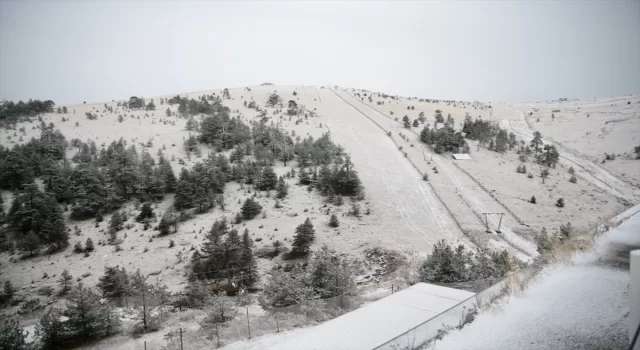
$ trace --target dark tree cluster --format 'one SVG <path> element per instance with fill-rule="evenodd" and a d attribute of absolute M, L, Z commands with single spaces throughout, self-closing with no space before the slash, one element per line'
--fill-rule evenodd
<path fill-rule="evenodd" d="M 183 168 L 180 173 L 176 186 L 174 201 L 174 205 L 177 210 L 181 210 L 195 208 L 199 212 L 204 212 L 214 207 L 216 203 L 221 203 L 221 194 L 223 193 L 226 182 L 233 180 L 232 173 L 232 169 L 227 157 L 222 154 L 216 155 L 211 153 L 206 160 L 202 162 L 198 162 L 190 169 Z"/>
<path fill-rule="evenodd" d="M 274 92 L 269 97 L 266 103 L 267 106 L 270 107 L 275 107 L 277 106 L 282 107 L 282 99 L 278 94 Z"/>
<path fill-rule="evenodd" d="M 27 185 L 14 199 L 11 205 L 8 215 L 9 228 L 18 244 L 19 249 L 31 255 L 39 251 L 42 247 L 46 247 L 50 251 L 56 251 L 68 245 L 68 236 L 62 213 L 54 197 L 49 194 L 41 192 L 35 184 Z"/>
<path fill-rule="evenodd" d="M 228 114 L 230 110 L 228 107 L 223 106 L 222 102 L 219 96 L 209 95 L 203 95 L 196 99 L 190 99 L 177 95 L 167 100 L 167 103 L 171 105 L 175 104 L 179 104 L 178 111 L 182 116 L 202 114 L 209 115 Z"/>
<path fill-rule="evenodd" d="M 454 248 L 446 244 L 443 240 L 435 244 L 431 253 L 419 269 L 419 277 L 421 281 L 431 283 L 436 282 L 441 283 L 464 282 L 478 279 L 502 277 L 513 268 L 513 261 L 507 251 L 491 251 L 484 249 L 480 249 L 475 253 L 465 250 L 464 246 L 460 245 Z"/>
<path fill-rule="evenodd" d="M 50 126 L 45 126 L 43 122 L 41 134 L 39 139 L 32 138 L 28 143 L 21 145 L 16 145 L 10 150 L 0 145 L 0 188 L 11 190 L 17 190 L 26 184 L 32 183 L 36 177 L 48 176 L 55 173 L 61 160 L 64 160 L 67 143 L 65 138 L 59 130 L 55 130 Z"/>
<path fill-rule="evenodd" d="M 201 253 L 197 251 L 193 254 L 191 280 L 200 279 L 214 279 L 221 285 L 225 283 L 229 285 L 235 283 L 244 286 L 249 286 L 253 284 L 258 280 L 257 265 L 253 253 L 253 240 L 250 238 L 249 231 L 245 229 L 241 238 L 236 228 L 230 229 L 224 217 L 222 220 L 216 220 L 205 237 L 205 241 L 201 247 Z"/>
<path fill-rule="evenodd" d="M 344 161 L 330 166 L 324 163 L 317 171 L 308 172 L 303 169 L 300 170 L 300 179 L 302 184 L 309 178 L 309 182 L 314 184 L 320 191 L 321 195 L 332 197 L 335 195 L 348 196 L 354 196 L 356 197 L 362 193 L 362 184 L 352 162 L 348 155 Z"/>
<path fill-rule="evenodd" d="M 162 199 L 165 193 L 175 192 L 176 186 L 176 179 L 169 161 L 160 153 L 158 162 L 144 149 L 140 155 L 134 145 L 128 146 L 126 141 L 121 139 L 112 143 L 106 148 L 101 148 L 99 152 L 92 141 L 88 144 L 73 139 L 72 144 L 78 146 L 78 151 L 72 159 L 77 165 L 72 169 L 68 163 L 59 167 L 59 171 L 46 178 L 45 182 L 47 190 L 55 194 L 58 201 L 70 204 L 72 217 L 79 219 L 97 216 L 100 211 L 107 212 L 118 208 L 125 202 L 134 198 L 142 202 L 154 201 Z"/>
<path fill-rule="evenodd" d="M 141 97 L 131 96 L 128 103 L 128 108 L 131 109 L 141 109 L 145 108 L 145 102 L 143 98 Z"/>
<path fill-rule="evenodd" d="M 47 310 L 36 326 L 35 337 L 35 342 L 31 344 L 33 349 L 53 350 L 73 347 L 79 344 L 84 344 L 116 334 L 120 331 L 120 319 L 112 305 L 108 302 L 102 302 L 101 297 L 93 288 L 85 287 L 79 283 L 67 293 L 66 308 L 53 307 Z"/>
<path fill-rule="evenodd" d="M 30 99 L 28 102 L 19 101 L 16 103 L 12 101 L 0 101 L 0 121 L 5 121 L 13 123 L 17 122 L 20 117 L 27 116 L 25 117 L 33 116 L 44 113 L 53 113 L 55 104 L 53 101 L 49 100 L 43 101 Z"/>
<path fill-rule="evenodd" d="M 247 142 L 251 139 L 251 131 L 249 127 L 237 118 L 230 118 L 228 113 L 225 112 L 205 117 L 200 124 L 200 128 L 199 141 L 212 146 L 218 151 L 228 150 L 240 144 Z"/>
<path fill-rule="evenodd" d="M 435 152 L 439 154 L 446 152 L 450 152 L 457 153 L 462 151 L 468 154 L 468 146 L 461 133 L 454 130 L 453 126 L 447 125 L 444 127 L 437 130 L 435 128 L 430 128 L 427 123 L 421 132 L 420 137 L 422 141 L 432 146 Z"/>

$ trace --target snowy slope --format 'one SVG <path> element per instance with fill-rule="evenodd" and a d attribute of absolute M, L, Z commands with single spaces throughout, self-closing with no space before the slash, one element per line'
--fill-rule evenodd
<path fill-rule="evenodd" d="M 548 268 L 522 295 L 513 297 L 503 309 L 488 311 L 482 314 L 471 324 L 459 331 L 454 332 L 435 344 L 435 349 L 617 349 L 628 347 L 627 319 L 629 310 L 628 288 L 629 284 L 629 275 L 627 270 L 609 262 L 608 248 L 617 244 L 640 245 L 640 214 L 636 205 L 634 215 L 618 227 L 610 231 L 599 240 L 594 251 L 576 256 L 569 264 Z"/>

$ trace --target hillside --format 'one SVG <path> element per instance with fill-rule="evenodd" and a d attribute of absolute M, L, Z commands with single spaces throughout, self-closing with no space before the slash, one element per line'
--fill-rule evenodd
<path fill-rule="evenodd" d="M 218 221 L 225 219 L 229 230 L 248 231 L 251 252 L 255 255 L 255 271 L 245 270 L 243 264 L 221 267 L 200 281 L 212 291 L 247 289 L 260 294 L 274 268 L 289 271 L 300 258 L 275 251 L 280 247 L 292 250 L 297 227 L 308 218 L 315 228 L 315 239 L 308 245 L 313 257 L 325 245 L 358 267 L 343 282 L 353 288 L 346 292 L 337 280 L 327 298 L 349 293 L 371 301 L 393 286 L 401 288 L 420 278 L 418 268 L 439 241 L 474 252 L 506 252 L 513 269 L 540 261 L 540 235 L 543 230 L 558 238 L 561 225 L 572 223 L 576 237 L 640 202 L 640 162 L 632 152 L 640 143 L 640 96 L 514 104 L 443 101 L 394 96 L 364 90 L 333 87 L 264 85 L 178 94 L 181 99 L 210 101 L 215 106 L 227 107 L 229 119 L 212 132 L 213 143 L 202 137 L 207 118 L 223 112 L 201 113 L 180 111 L 180 103 L 168 103 L 175 95 L 144 97 L 146 103 L 153 101 L 156 109 L 128 108 L 131 100 L 58 106 L 67 109 L 20 119 L 0 130 L 3 169 L 8 175 L 19 161 L 8 156 L 10 149 L 58 130 L 68 142 L 56 164 L 72 183 L 86 142 L 91 164 L 100 164 L 99 154 L 122 139 L 124 152 L 134 145 L 139 159 L 153 159 L 149 178 L 139 177 L 130 198 L 123 197 L 120 204 L 95 210 L 82 218 L 73 215 L 83 193 L 66 193 L 58 200 L 69 236 L 68 245 L 50 254 L 43 248 L 34 254 L 22 249 L 27 231 L 21 237 L 7 221 L 4 229 L 17 245 L 0 253 L 0 281 L 10 280 L 16 289 L 14 301 L 0 310 L 0 315 L 17 317 L 23 326 L 34 328 L 49 306 L 24 311 L 23 304 L 36 296 L 43 305 L 65 306 L 58 279 L 66 269 L 76 281 L 94 289 L 107 268 L 117 266 L 131 272 L 138 270 L 150 283 L 166 285 L 168 292 L 184 293 L 200 275 L 212 272 L 196 266 L 204 243 L 209 241 Z M 129 335 L 137 317 L 126 318 L 127 306 L 118 305 L 125 332 L 97 343 L 100 348 L 140 348 L 145 340 L 159 348 L 168 341 L 161 336 L 182 327 L 190 330 L 193 344 L 214 344 L 212 339 L 203 340 L 208 329 L 199 326 L 206 312 L 201 307 L 167 316 L 157 331 L 135 339 Z M 183 169 L 190 169 L 196 187 L 199 165 L 210 164 L 205 173 L 217 189 L 200 199 L 201 187 L 190 192 L 199 199 L 192 207 L 177 208 L 179 189 L 145 197 L 142 190 L 166 162 L 181 186 Z M 466 147 L 424 143 L 424 127 L 458 133 L 478 118 L 494 128 L 496 135 L 471 139 L 469 131 L 445 142 L 464 142 Z M 220 184 L 214 183 L 216 174 L 243 161 L 232 161 L 230 165 L 216 157 L 234 158 L 237 151 L 256 167 L 257 175 L 230 175 Z M 542 135 L 540 149 L 553 144 L 560 155 L 551 165 L 538 162 L 529 147 L 536 131 Z M 10 219 L 14 197 L 32 193 L 7 181 L 2 193 L 4 211 Z M 362 185 L 352 194 L 347 187 L 339 205 L 328 193 L 349 181 L 352 169 Z M 268 167 L 285 183 L 288 191 L 281 199 L 275 187 L 261 191 Z M 247 198 L 252 198 L 263 207 L 255 219 L 237 219 Z M 129 214 L 114 243 L 109 230 L 114 212 Z M 40 190 L 51 190 L 51 177 L 44 168 L 35 180 Z M 163 235 L 157 229 L 163 216 L 177 223 L 175 230 Z M 136 221 L 143 203 L 149 204 L 157 219 Z M 265 311 L 256 299 L 247 305 L 247 313 L 263 318 Z M 322 188 L 322 168 L 332 169 L 336 183 Z M 244 333 L 228 328 L 223 345 L 244 338 Z M 77 241 L 85 245 L 88 238 L 95 244 L 92 252 L 73 252 Z M 106 164 L 99 166 L 105 178 L 123 175 Z M 469 150 L 470 160 L 454 160 L 451 154 L 463 152 Z M 512 144 L 498 151 L 501 132 Z M 309 185 L 301 185 L 300 171 L 309 172 Z M 273 95 L 280 96 L 282 105 L 267 106 Z M 339 221 L 338 228 L 328 225 L 333 214 Z M 266 326 L 253 333 L 262 334 L 274 332 Z M 76 192 L 81 186 L 64 184 L 70 192 Z M 291 321 L 288 327 L 304 325 L 306 321 Z M 258 281 L 244 283 L 248 275 L 257 277 Z M 177 303 L 158 304 L 159 311 Z M 181 211 L 193 217 L 177 219 Z M 522 174 L 515 170 L 523 164 L 527 167 Z M 300 318 L 300 310 L 288 310 L 293 314 Z M 250 143 L 254 148 L 237 150 Z M 41 292 L 49 287 L 57 293 Z M 95 151 L 88 149 L 93 140 Z"/>

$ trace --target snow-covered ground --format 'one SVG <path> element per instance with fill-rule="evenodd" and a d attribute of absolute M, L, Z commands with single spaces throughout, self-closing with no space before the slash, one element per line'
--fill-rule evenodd
<path fill-rule="evenodd" d="M 609 231 L 599 239 L 593 251 L 577 255 L 568 263 L 549 267 L 520 295 L 512 296 L 506 305 L 500 305 L 480 314 L 475 321 L 461 330 L 452 332 L 436 343 L 431 349 L 618 349 L 628 347 L 628 330 L 627 321 L 629 309 L 629 273 L 624 266 L 610 260 L 610 251 L 621 246 L 640 247 L 640 205 L 628 211 L 635 214 L 615 229 Z"/>

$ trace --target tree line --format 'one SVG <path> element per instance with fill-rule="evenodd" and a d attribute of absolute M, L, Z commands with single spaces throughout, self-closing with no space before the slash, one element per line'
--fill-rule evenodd
<path fill-rule="evenodd" d="M 22 101 L 15 102 L 13 101 L 0 101 L 0 121 L 7 121 L 13 123 L 17 122 L 19 117 L 24 116 L 33 116 L 44 113 L 53 113 L 55 104 L 52 100 L 47 100 L 45 101 L 29 99 L 26 103 Z"/>

